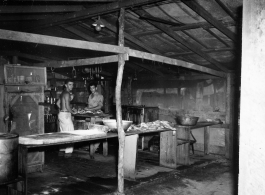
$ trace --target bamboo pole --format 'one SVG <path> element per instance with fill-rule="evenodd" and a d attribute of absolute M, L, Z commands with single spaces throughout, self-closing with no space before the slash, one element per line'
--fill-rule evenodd
<path fill-rule="evenodd" d="M 116 97 L 116 111 L 117 125 L 118 133 L 119 147 L 118 168 L 118 190 L 117 194 L 124 194 L 124 171 L 123 167 L 124 157 L 125 135 L 124 130 L 122 124 L 122 120 L 121 99 L 121 89 L 125 59 L 125 54 L 119 54 L 118 57 L 118 71 L 117 76 L 115 93 Z M 119 38 L 118 45 L 120 46 L 124 46 L 124 8 L 121 8 L 120 12 L 119 23 Z"/>

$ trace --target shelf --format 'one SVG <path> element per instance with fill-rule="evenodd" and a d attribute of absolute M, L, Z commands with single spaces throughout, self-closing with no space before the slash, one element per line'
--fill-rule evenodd
<path fill-rule="evenodd" d="M 6 86 L 45 86 L 45 84 L 41 83 L 28 84 L 24 83 L 5 83 Z"/>
<path fill-rule="evenodd" d="M 44 102 L 39 102 L 39 105 L 44 106 L 56 106 L 56 104 L 52 104 Z M 76 104 L 83 105 L 87 105 L 87 103 L 81 102 L 70 102 L 70 104 Z"/>

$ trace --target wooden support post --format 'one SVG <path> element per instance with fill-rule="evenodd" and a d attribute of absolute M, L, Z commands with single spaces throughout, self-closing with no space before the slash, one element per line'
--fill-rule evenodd
<path fill-rule="evenodd" d="M 119 54 L 118 57 L 119 58 L 118 63 L 118 70 L 116 84 L 115 92 L 116 100 L 116 111 L 117 125 L 118 133 L 119 147 L 118 168 L 118 194 L 124 194 L 124 172 L 123 168 L 124 160 L 124 153 L 125 137 L 125 133 L 123 129 L 122 122 L 122 118 L 121 97 L 121 87 L 125 62 L 125 55 L 123 54 Z M 124 46 L 124 18 L 125 12 L 124 8 L 121 8 L 120 12 L 119 23 L 119 46 Z"/>
<path fill-rule="evenodd" d="M 210 140 L 210 131 L 209 126 L 205 127 L 204 128 L 204 154 L 207 155 L 209 154 L 209 150 Z"/>
<path fill-rule="evenodd" d="M 137 148 L 138 134 L 135 135 L 127 136 L 125 138 L 124 158 L 124 176 L 125 178 L 135 180 L 135 175 L 137 156 Z"/>
<path fill-rule="evenodd" d="M 5 128 L 6 127 L 4 123 L 5 119 L 4 120 L 5 114 L 4 104 L 5 105 L 4 99 L 5 95 L 4 89 L 4 85 L 0 85 L 0 132 L 3 133 L 7 132 Z M 8 121 L 5 122 L 8 123 Z"/>
<path fill-rule="evenodd" d="M 226 158 L 231 159 L 232 159 L 233 155 L 233 151 L 234 127 L 234 102 L 235 104 L 234 97 L 234 76 L 232 73 L 228 73 L 230 74 L 227 74 L 227 79 L 226 86 L 227 84 L 226 97 L 227 100 L 226 105 L 226 124 L 229 124 L 229 129 L 226 129 L 225 132 L 225 154 Z"/>
<path fill-rule="evenodd" d="M 22 189 L 22 195 L 27 195 L 27 175 L 28 169 L 27 171 L 28 167 L 27 163 L 28 153 L 28 148 L 22 145 L 19 145 L 19 153 L 18 157 L 19 161 L 19 165 L 18 170 L 19 170 L 19 174 L 22 178 L 23 182 Z"/>

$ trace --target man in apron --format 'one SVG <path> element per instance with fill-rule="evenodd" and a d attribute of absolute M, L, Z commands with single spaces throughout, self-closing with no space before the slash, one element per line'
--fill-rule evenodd
<path fill-rule="evenodd" d="M 71 116 L 71 114 L 75 114 L 77 113 L 73 112 L 70 106 L 71 96 L 71 92 L 73 88 L 73 81 L 71 80 L 67 80 L 65 83 L 64 87 L 65 87 L 64 91 L 61 94 L 59 99 L 57 103 L 57 105 L 59 108 L 58 121 L 59 119 L 59 126 L 60 132 L 74 131 L 74 128 Z M 64 152 L 65 157 L 70 157 L 73 151 L 73 145 L 71 144 L 64 148 L 60 148 L 60 152 Z"/>

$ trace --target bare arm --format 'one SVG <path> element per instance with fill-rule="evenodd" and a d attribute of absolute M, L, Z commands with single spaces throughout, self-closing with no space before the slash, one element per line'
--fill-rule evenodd
<path fill-rule="evenodd" d="M 57 102 L 56 103 L 56 104 L 60 110 L 61 105 L 60 104 L 61 102 L 59 98 Z"/>

